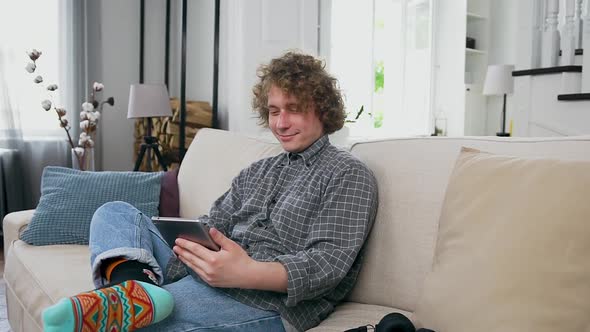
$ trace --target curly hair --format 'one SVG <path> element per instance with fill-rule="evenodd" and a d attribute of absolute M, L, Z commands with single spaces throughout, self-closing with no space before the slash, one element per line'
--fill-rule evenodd
<path fill-rule="evenodd" d="M 342 128 L 346 117 L 342 96 L 336 79 L 326 72 L 324 63 L 312 56 L 293 52 L 287 52 L 282 56 L 273 60 L 267 65 L 262 65 L 258 68 L 257 75 L 260 80 L 253 88 L 254 97 L 252 102 L 253 110 L 258 113 L 259 125 L 269 126 L 268 92 L 273 85 L 288 95 L 294 96 L 300 104 L 302 110 L 306 111 L 313 107 L 323 125 L 324 134 L 330 134 Z"/>

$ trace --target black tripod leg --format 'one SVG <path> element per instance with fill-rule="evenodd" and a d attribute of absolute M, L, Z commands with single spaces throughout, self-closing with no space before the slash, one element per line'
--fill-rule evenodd
<path fill-rule="evenodd" d="M 152 149 L 153 149 L 156 156 L 160 165 L 163 169 L 165 171 L 167 171 L 167 167 L 158 148 L 158 144 L 152 144 Z"/>
<path fill-rule="evenodd" d="M 134 167 L 134 171 L 138 171 L 144 156 L 147 148 L 147 144 L 143 143 L 142 142 L 140 151 L 139 153 Z"/>

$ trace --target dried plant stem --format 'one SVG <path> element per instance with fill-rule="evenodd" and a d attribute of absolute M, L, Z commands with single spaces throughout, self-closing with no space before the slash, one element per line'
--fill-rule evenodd
<path fill-rule="evenodd" d="M 49 98 L 53 107 L 53 108 L 58 116 L 58 121 L 59 119 L 60 125 L 65 131 L 67 135 L 69 143 L 73 153 L 76 155 L 76 158 L 78 161 L 79 168 L 83 170 L 82 159 L 82 157 L 78 155 L 75 151 L 75 146 L 72 139 L 68 129 L 67 126 L 62 124 L 62 116 L 59 114 L 54 102 L 53 98 L 51 93 L 49 93 Z"/>
<path fill-rule="evenodd" d="M 68 141 L 70 145 L 73 154 L 75 154 L 76 158 L 78 161 L 78 165 L 81 170 L 85 170 L 83 168 L 82 162 L 83 160 L 81 156 L 76 153 L 74 143 L 72 139 L 67 125 L 62 125 L 62 116 L 59 114 L 54 102 L 53 98 L 51 93 L 49 93 L 49 98 L 53 107 L 53 108 L 58 116 L 58 121 L 59 119 L 60 124 L 66 133 L 67 135 Z"/>
<path fill-rule="evenodd" d="M 74 144 L 68 129 L 65 127 L 63 127 L 67 135 L 70 146 L 71 146 L 72 152 L 73 153 L 76 155 L 76 159 L 78 160 L 78 165 L 82 171 L 83 169 L 82 161 L 82 157 L 76 153 Z M 61 121 L 61 117 L 59 117 L 60 123 Z"/>

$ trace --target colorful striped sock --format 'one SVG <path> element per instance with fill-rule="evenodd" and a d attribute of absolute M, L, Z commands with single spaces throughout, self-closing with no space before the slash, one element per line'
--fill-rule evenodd
<path fill-rule="evenodd" d="M 43 311 L 43 319 L 44 331 L 48 332 L 67 331 L 77 332 L 88 331 L 100 331 L 109 332 L 132 331 L 160 321 L 167 317 L 172 311 L 174 304 L 172 295 L 162 288 L 140 281 L 130 280 L 113 286 L 96 290 L 60 300 L 59 302 Z"/>

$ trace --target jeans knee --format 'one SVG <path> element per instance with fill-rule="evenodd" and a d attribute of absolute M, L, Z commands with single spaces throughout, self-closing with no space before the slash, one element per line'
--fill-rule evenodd
<path fill-rule="evenodd" d="M 97 209 L 97 211 L 104 209 L 104 210 L 109 211 L 113 213 L 120 213 L 124 211 L 133 210 L 137 210 L 134 206 L 126 202 L 122 201 L 112 201 L 104 204 Z"/>
<path fill-rule="evenodd" d="M 95 212 L 92 219 L 91 224 L 91 228 L 94 224 L 95 227 L 97 223 L 106 222 L 111 224 L 114 222 L 123 222 L 127 220 L 134 220 L 134 219 L 140 211 L 132 205 L 126 202 L 120 201 L 114 201 L 112 202 L 108 202 L 99 207 Z"/>

